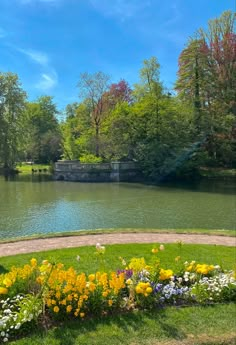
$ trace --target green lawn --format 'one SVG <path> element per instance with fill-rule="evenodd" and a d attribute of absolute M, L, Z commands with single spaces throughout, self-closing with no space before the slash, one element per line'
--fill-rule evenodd
<path fill-rule="evenodd" d="M 175 257 L 180 255 L 184 261 L 188 261 L 195 260 L 199 262 L 205 262 L 209 264 L 221 264 L 226 269 L 233 269 L 236 262 L 236 252 L 235 247 L 231 247 L 211 245 L 205 245 L 183 244 L 181 248 L 176 244 L 165 244 L 165 250 L 159 253 L 163 268 L 168 267 L 175 268 Z M 95 247 L 93 246 L 86 247 L 62 249 L 43 252 L 5 257 L 0 258 L 0 266 L 4 269 L 8 269 L 13 265 L 22 265 L 29 262 L 32 257 L 36 258 L 40 261 L 46 259 L 57 262 L 63 262 L 66 268 L 73 266 L 78 270 L 90 273 L 99 269 L 99 263 L 95 254 Z M 127 261 L 133 257 L 144 257 L 147 261 L 150 260 L 153 255 L 150 250 L 154 247 L 154 244 L 126 244 L 122 245 L 112 245 L 106 246 L 105 260 L 107 269 L 116 269 L 122 265 L 118 257 L 124 257 Z M 80 261 L 75 260 L 78 254 L 80 257 Z"/>
<path fill-rule="evenodd" d="M 172 307 L 151 311 L 138 311 L 121 315 L 116 315 L 100 318 L 71 321 L 67 321 L 51 328 L 47 331 L 37 328 L 28 336 L 11 343 L 18 345 L 94 345 L 116 345 L 120 344 L 127 345 L 156 345 L 160 344 L 167 345 L 234 345 L 236 340 L 235 305 L 231 303 L 204 307 Z M 162 263 L 162 267 L 175 267 L 174 257 L 181 255 L 183 261 L 190 260 L 215 264 L 219 263 L 223 265 L 225 269 L 231 269 L 235 266 L 236 256 L 235 247 L 200 245 L 191 245 L 165 244 L 165 250 L 158 253 Z M 82 247 L 70 249 L 56 250 L 45 252 L 0 258 L 0 267 L 4 272 L 13 265 L 22 265 L 34 257 L 40 260 L 47 259 L 65 263 L 65 267 L 74 266 L 78 271 L 93 272 L 99 269 L 94 247 Z M 116 269 L 121 266 L 119 258 L 120 256 L 128 260 L 132 257 L 144 257 L 148 260 L 152 258 L 151 250 L 154 245 L 150 244 L 128 244 L 124 245 L 114 245 L 106 246 L 106 269 Z M 75 260 L 78 254 L 80 257 L 80 261 Z"/>
<path fill-rule="evenodd" d="M 61 326 L 55 327 L 46 332 L 38 330 L 30 336 L 17 341 L 12 342 L 12 344 L 21 345 L 121 345 L 156 345 L 160 344 L 167 345 L 224 345 L 235 345 L 236 336 L 235 327 L 235 305 L 230 304 L 226 305 L 219 305 L 204 307 L 197 307 L 179 308 L 169 307 L 165 309 L 149 312 L 136 312 L 124 315 L 104 317 L 103 319 L 95 319 L 80 321 L 74 321 L 66 322 Z"/>
<path fill-rule="evenodd" d="M 41 170 L 46 169 L 47 169 L 47 173 L 50 172 L 50 167 L 51 169 L 50 165 L 40 164 L 35 164 L 31 165 L 25 164 L 21 164 L 20 166 L 20 164 L 16 166 L 16 169 L 21 173 L 26 174 L 30 174 L 32 173 L 32 169 L 36 170 L 41 169 Z"/>

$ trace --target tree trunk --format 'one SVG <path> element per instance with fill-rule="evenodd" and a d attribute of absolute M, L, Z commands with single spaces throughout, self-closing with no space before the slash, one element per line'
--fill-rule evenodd
<path fill-rule="evenodd" d="M 96 133 L 95 137 L 96 145 L 95 143 L 96 147 L 95 149 L 96 153 L 96 157 L 99 157 L 100 152 L 99 141 L 99 124 L 96 124 Z"/>

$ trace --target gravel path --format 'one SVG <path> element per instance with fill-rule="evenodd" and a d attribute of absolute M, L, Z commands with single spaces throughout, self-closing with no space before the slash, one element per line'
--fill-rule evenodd
<path fill-rule="evenodd" d="M 77 236 L 60 237 L 41 239 L 23 240 L 18 242 L 4 243 L 0 244 L 0 257 L 18 254 L 30 253 L 55 249 L 77 247 L 91 245 L 96 245 L 98 242 L 104 245 L 111 244 L 140 243 L 172 243 L 178 241 L 182 241 L 185 243 L 206 244 L 230 246 L 236 246 L 236 237 L 219 236 L 211 235 L 193 234 L 147 233 L 116 233 L 112 234 L 79 235 Z"/>

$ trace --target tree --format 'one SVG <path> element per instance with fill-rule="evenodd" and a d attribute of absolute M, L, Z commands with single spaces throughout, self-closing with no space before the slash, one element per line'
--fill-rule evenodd
<path fill-rule="evenodd" d="M 90 143 L 90 137 L 93 135 L 90 135 L 91 130 L 90 129 L 91 125 L 90 116 L 90 107 L 87 102 L 83 102 L 75 106 L 75 102 L 71 105 L 67 105 L 66 109 L 67 117 L 64 123 L 61 124 L 61 127 L 63 139 L 63 154 L 64 158 L 71 160 L 75 159 L 79 159 L 81 155 L 89 150 Z M 71 111 L 73 108 L 73 113 Z"/>
<path fill-rule="evenodd" d="M 27 131 L 27 144 L 25 148 L 25 152 L 26 158 L 34 161 L 38 163 L 48 163 L 51 161 L 55 161 L 60 158 L 62 152 L 61 147 L 61 135 L 57 118 L 56 117 L 58 113 L 56 106 L 53 102 L 52 97 L 48 96 L 42 96 L 35 102 L 31 103 L 27 103 L 26 108 L 25 114 L 26 120 L 25 120 Z"/>
<path fill-rule="evenodd" d="M 181 98 L 193 106 L 194 112 L 194 123 L 196 130 L 196 134 L 203 133 L 207 134 L 209 138 L 205 147 L 209 158 L 212 162 L 225 164 L 224 156 L 229 155 L 229 147 L 231 146 L 231 152 L 230 156 L 233 156 L 234 144 L 235 139 L 236 107 L 236 43 L 235 24 L 236 14 L 226 10 L 218 19 L 210 20 L 207 30 L 200 29 L 196 34 L 189 42 L 187 46 L 180 55 L 178 77 L 176 88 Z M 228 149 L 224 152 L 225 146 Z"/>
<path fill-rule="evenodd" d="M 78 86 L 80 90 L 80 95 L 84 97 L 89 103 L 91 111 L 91 118 L 92 124 L 95 128 L 95 146 L 96 144 L 95 153 L 98 158 L 100 154 L 100 146 L 99 142 L 100 136 L 100 131 L 101 125 L 105 117 L 106 113 L 104 103 L 105 105 L 104 94 L 109 90 L 109 83 L 110 77 L 102 72 L 97 72 L 93 74 L 83 73 L 80 75 L 80 79 L 78 83 Z"/>
<path fill-rule="evenodd" d="M 139 77 L 140 75 L 140 83 L 135 85 L 134 96 L 138 99 L 148 95 L 152 96 L 159 97 L 163 90 L 162 83 L 161 85 L 160 78 L 160 65 L 156 57 L 152 57 L 149 59 L 147 59 L 143 61 L 143 66 L 140 70 Z"/>
<path fill-rule="evenodd" d="M 22 125 L 23 114 L 25 106 L 26 94 L 23 90 L 20 83 L 18 76 L 15 74 L 9 72 L 7 73 L 0 73 L 0 160 L 3 164 L 4 169 L 7 171 L 13 169 L 18 156 L 19 150 L 20 145 L 23 140 L 24 136 L 24 129 Z"/>

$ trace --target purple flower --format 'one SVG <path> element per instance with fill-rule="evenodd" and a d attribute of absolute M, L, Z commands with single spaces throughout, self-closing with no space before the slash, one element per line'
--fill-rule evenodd
<path fill-rule="evenodd" d="M 117 273 L 118 275 L 122 273 L 125 273 L 125 277 L 126 279 L 130 279 L 131 278 L 133 274 L 133 270 L 131 269 L 126 269 L 128 270 L 124 269 L 122 270 L 117 270 Z"/>

